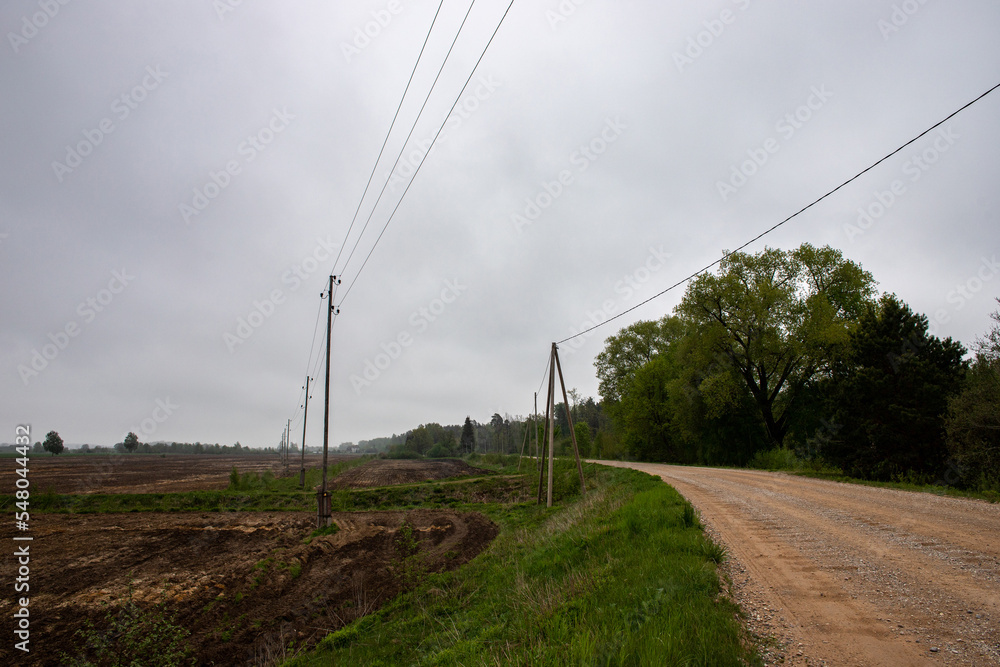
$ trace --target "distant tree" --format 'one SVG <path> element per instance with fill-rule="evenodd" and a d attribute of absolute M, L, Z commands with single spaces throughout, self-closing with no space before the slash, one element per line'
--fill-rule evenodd
<path fill-rule="evenodd" d="M 45 449 L 41 442 L 36 442 L 33 447 L 33 453 L 38 454 L 42 454 L 45 450 Z"/>
<path fill-rule="evenodd" d="M 843 468 L 847 474 L 871 479 L 890 480 L 916 476 L 924 480 L 942 473 L 947 456 L 944 421 L 949 399 L 960 390 L 966 365 L 962 345 L 949 339 L 941 340 L 928 334 L 928 318 L 914 312 L 894 295 L 884 295 L 876 306 L 869 306 L 852 335 L 846 356 L 834 367 L 829 392 L 834 423 L 838 424 L 837 435 L 824 445 L 823 456 Z"/>
<path fill-rule="evenodd" d="M 574 424 L 574 429 L 580 456 L 583 457 L 591 457 L 591 428 L 586 422 L 578 422 Z"/>
<path fill-rule="evenodd" d="M 53 455 L 59 455 L 64 449 L 64 444 L 62 439 L 56 431 L 50 431 L 46 436 L 43 445 L 44 450 L 49 452 Z"/>
<path fill-rule="evenodd" d="M 473 452 L 475 449 L 475 430 L 471 419 L 468 415 L 462 428 L 460 443 L 460 449 L 463 454 Z"/>
<path fill-rule="evenodd" d="M 123 446 L 127 452 L 132 453 L 138 448 L 139 444 L 139 440 L 137 436 L 134 432 L 129 432 L 125 437 L 123 441 Z"/>

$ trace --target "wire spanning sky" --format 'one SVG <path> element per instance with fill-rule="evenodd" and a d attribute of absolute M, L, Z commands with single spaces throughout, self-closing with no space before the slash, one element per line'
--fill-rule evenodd
<path fill-rule="evenodd" d="M 407 147 L 401 145 L 470 4 L 445 0 L 346 250 L 346 258 L 383 184 L 386 192 L 342 277 L 346 289 L 422 160 L 419 173 L 341 309 L 333 338 L 333 444 L 401 432 L 419 424 L 527 413 L 552 341 L 563 339 L 647 298 L 794 212 L 1000 81 L 1000 5 L 989 0 L 806 3 L 735 0 L 685 4 L 556 0 L 514 4 L 451 115 L 446 115 L 508 4 L 484 0 L 475 4 Z M 37 437 L 56 429 L 68 443 L 113 444 L 133 429 L 142 439 L 275 445 L 287 418 L 300 418 L 300 388 L 324 344 L 313 328 L 325 285 L 439 2 L 416 1 L 250 3 L 233 0 L 89 4 L 15 0 L 0 7 L 0 119 L 0 254 L 4 288 L 0 293 L 0 394 L 9 442 L 16 423 L 31 423 Z M 1000 157 L 1000 93 L 994 93 L 766 238 L 768 246 L 834 245 L 928 318 L 935 333 L 970 343 L 987 329 L 1000 292 Z M 669 313 L 684 291 L 678 290 L 561 347 L 566 383 L 596 396 L 593 360 L 606 337 L 631 322 Z M 321 443 L 321 376 L 315 379 L 307 445 Z M 445 126 L 429 156 L 425 150 L 443 122 Z"/>

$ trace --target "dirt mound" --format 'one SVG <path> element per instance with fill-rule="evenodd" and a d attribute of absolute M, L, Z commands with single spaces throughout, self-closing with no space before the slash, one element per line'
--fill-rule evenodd
<path fill-rule="evenodd" d="M 32 561 L 45 564 L 31 573 L 31 595 L 32 650 L 27 664 L 61 664 L 60 651 L 72 656 L 79 654 L 83 641 L 73 635 L 90 619 L 103 633 L 108 606 L 116 610 L 129 597 L 144 610 L 162 602 L 178 623 L 189 630 L 199 665 L 269 664 L 292 653 L 286 648 L 293 639 L 295 648 L 310 646 L 328 633 L 378 608 L 402 591 L 414 586 L 427 573 L 457 568 L 480 553 L 498 533 L 495 525 L 481 514 L 421 509 L 408 512 L 334 513 L 339 532 L 306 540 L 315 527 L 314 515 L 300 513 L 38 515 L 33 525 Z M 0 664 L 13 659 L 10 642 L 0 648 Z M 12 614 L 11 599 L 0 600 L 0 614 Z M 10 540 L 12 529 L 1 529 L 0 539 Z"/>
<path fill-rule="evenodd" d="M 490 471 L 470 466 L 463 461 L 453 459 L 433 460 L 385 459 L 377 459 L 350 469 L 335 478 L 331 483 L 331 488 L 360 488 L 418 483 L 445 479 L 458 476 L 491 474 Z"/>

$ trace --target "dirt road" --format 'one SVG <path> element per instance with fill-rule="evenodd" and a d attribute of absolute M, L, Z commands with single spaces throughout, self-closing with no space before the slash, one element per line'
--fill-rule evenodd
<path fill-rule="evenodd" d="M 608 462 L 612 465 L 625 465 L 659 476 L 686 497 L 700 512 L 708 530 L 729 549 L 728 571 L 734 583 L 733 595 L 747 612 L 753 632 L 775 638 L 766 658 L 768 664 L 885 665 L 1000 665 L 1000 506 L 971 500 L 838 483 L 767 472 Z"/>

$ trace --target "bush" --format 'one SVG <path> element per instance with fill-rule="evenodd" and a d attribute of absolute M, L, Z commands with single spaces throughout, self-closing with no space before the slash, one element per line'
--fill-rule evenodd
<path fill-rule="evenodd" d="M 754 469 L 765 470 L 796 470 L 801 468 L 803 463 L 795 454 L 792 450 L 777 448 L 769 450 L 756 452 L 747 467 Z"/>
<path fill-rule="evenodd" d="M 425 456 L 428 458 L 446 458 L 454 456 L 454 452 L 449 448 L 440 443 L 436 443 L 430 450 L 428 450 Z"/>
<path fill-rule="evenodd" d="M 423 458 L 418 452 L 400 445 L 393 445 L 389 450 L 385 458 L 394 459 L 419 459 Z"/>

